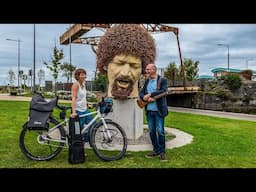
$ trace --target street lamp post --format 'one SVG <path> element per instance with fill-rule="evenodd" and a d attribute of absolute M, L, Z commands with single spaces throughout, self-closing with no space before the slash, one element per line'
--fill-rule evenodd
<path fill-rule="evenodd" d="M 36 46 L 36 38 L 35 40 L 36 36 L 36 27 L 34 23 L 33 28 L 33 91 L 36 91 L 35 75 L 36 69 L 36 50 L 35 52 Z"/>
<path fill-rule="evenodd" d="M 71 48 L 71 42 L 72 44 L 71 39 L 71 35 L 69 30 L 69 53 L 70 59 L 69 57 L 70 62 L 69 60 L 71 66 L 72 61 Z M 71 23 L 69 26 L 69 29 L 71 29 Z"/>
<path fill-rule="evenodd" d="M 248 59 L 246 59 L 246 69 L 248 69 L 248 62 L 253 60 L 255 59 L 250 58 Z"/>
<path fill-rule="evenodd" d="M 20 75 L 20 73 L 19 75 L 20 71 L 20 44 L 21 40 L 19 39 L 15 40 L 17 39 L 10 39 L 8 38 L 5 40 L 18 42 L 18 89 L 20 85 L 19 83 Z"/>
<path fill-rule="evenodd" d="M 96 80 L 97 70 L 93 71 L 94 73 L 94 82 Z"/>
<path fill-rule="evenodd" d="M 228 61 L 228 68 L 227 69 L 229 73 L 229 66 L 230 66 L 229 62 L 230 58 L 229 51 L 229 44 L 216 44 L 219 46 L 223 46 L 227 47 L 228 51 L 227 53 Z"/>

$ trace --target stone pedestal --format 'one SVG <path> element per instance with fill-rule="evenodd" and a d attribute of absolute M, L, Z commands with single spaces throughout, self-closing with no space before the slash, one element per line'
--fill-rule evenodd
<path fill-rule="evenodd" d="M 113 112 L 108 114 L 107 118 L 111 119 L 117 123 L 123 128 L 126 133 L 128 139 L 132 139 L 134 140 L 140 137 L 143 133 L 143 110 L 137 106 L 136 99 L 119 100 L 113 99 Z"/>

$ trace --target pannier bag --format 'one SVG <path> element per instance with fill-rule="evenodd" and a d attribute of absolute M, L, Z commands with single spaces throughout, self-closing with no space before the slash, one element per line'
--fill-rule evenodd
<path fill-rule="evenodd" d="M 72 164 L 83 163 L 85 160 L 84 148 L 84 144 L 82 140 L 82 136 L 80 126 L 79 117 L 77 116 L 74 118 L 70 117 L 69 126 L 69 132 L 68 143 L 69 147 L 68 154 L 68 160 L 70 164 Z"/>
<path fill-rule="evenodd" d="M 113 111 L 113 100 L 110 98 L 104 98 L 100 103 L 100 113 L 104 113 L 106 114 Z"/>
<path fill-rule="evenodd" d="M 56 97 L 53 99 L 49 101 L 46 101 L 40 93 L 34 93 L 34 94 L 30 103 L 29 119 L 28 124 L 27 126 L 32 128 L 35 129 L 47 129 L 48 127 L 48 121 L 51 114 L 54 108 L 57 104 L 57 101 L 58 97 Z"/>

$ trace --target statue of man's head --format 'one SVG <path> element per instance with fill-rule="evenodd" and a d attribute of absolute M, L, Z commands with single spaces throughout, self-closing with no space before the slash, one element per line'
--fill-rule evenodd
<path fill-rule="evenodd" d="M 97 52 L 97 68 L 103 73 L 107 73 L 109 83 L 108 90 L 108 96 L 120 99 L 134 98 L 138 97 L 138 82 L 140 78 L 140 75 L 145 73 L 145 68 L 148 63 L 154 63 L 156 55 L 156 49 L 154 40 L 150 33 L 146 31 L 143 27 L 138 24 L 119 24 L 112 27 L 102 36 L 98 45 Z"/>

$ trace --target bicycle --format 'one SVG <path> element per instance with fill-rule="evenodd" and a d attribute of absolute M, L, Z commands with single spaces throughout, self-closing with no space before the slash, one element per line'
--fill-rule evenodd
<path fill-rule="evenodd" d="M 61 110 L 60 113 L 60 122 L 52 115 L 51 111 L 47 120 L 44 126 L 30 126 L 28 120 L 23 126 L 23 128 L 20 134 L 19 145 L 22 152 L 26 157 L 32 160 L 40 161 L 51 160 L 59 154 L 64 147 L 68 148 L 68 136 L 69 138 L 68 129 L 69 119 L 66 113 L 69 109 L 71 112 L 71 107 L 58 105 L 58 97 L 55 97 L 54 99 L 48 102 L 44 100 L 49 107 L 40 107 L 45 110 L 39 114 L 40 118 L 46 110 L 52 106 L 56 107 Z M 84 127 L 81 131 L 82 135 L 89 134 L 89 143 L 95 154 L 102 160 L 107 161 L 119 160 L 125 155 L 127 147 L 127 137 L 122 127 L 110 119 L 106 119 L 107 114 L 112 111 L 112 106 L 107 99 L 109 98 L 103 98 L 101 102 L 95 104 L 96 110 L 87 114 L 79 116 L 81 117 L 89 115 L 96 114 L 92 120 L 87 124 Z M 32 105 L 33 97 L 30 105 L 30 111 Z M 32 115 L 31 110 L 30 112 L 30 119 Z M 42 98 L 39 99 L 44 99 L 40 93 L 39 93 Z"/>

